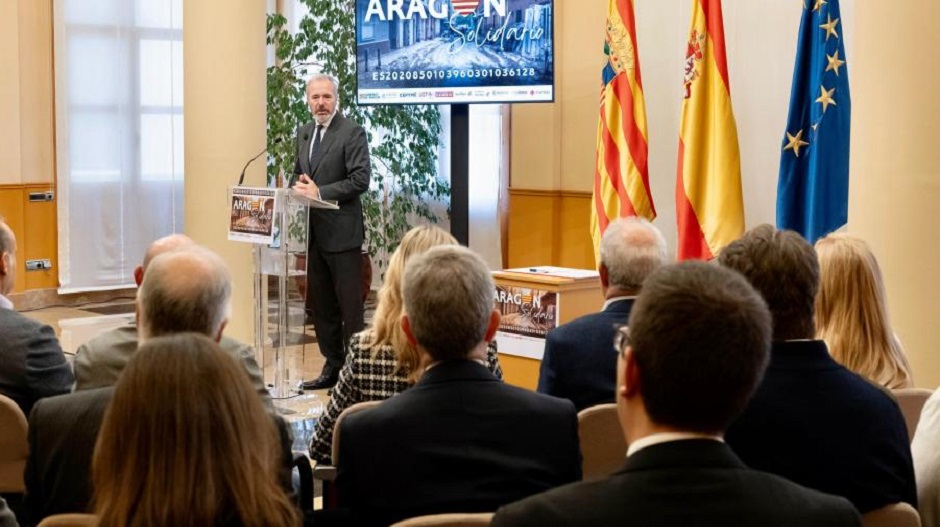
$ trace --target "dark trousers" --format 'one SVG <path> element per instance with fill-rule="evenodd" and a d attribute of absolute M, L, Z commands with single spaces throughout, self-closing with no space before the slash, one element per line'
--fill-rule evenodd
<path fill-rule="evenodd" d="M 320 349 L 327 361 L 326 371 L 334 368 L 337 373 L 344 363 L 348 348 L 350 337 L 364 328 L 362 285 L 362 257 L 360 248 L 335 253 L 323 252 L 312 243 L 307 256 L 308 268 L 306 306 L 313 316 L 314 328 Z"/>

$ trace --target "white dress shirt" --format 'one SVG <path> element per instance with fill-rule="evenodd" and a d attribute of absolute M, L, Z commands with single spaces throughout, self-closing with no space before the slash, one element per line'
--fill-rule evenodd
<path fill-rule="evenodd" d="M 724 443 L 723 437 L 714 435 L 686 432 L 669 432 L 665 433 L 657 433 L 638 439 L 630 444 L 627 451 L 627 458 L 645 448 L 655 445 L 663 443 L 683 440 L 698 439 L 707 439 Z"/>

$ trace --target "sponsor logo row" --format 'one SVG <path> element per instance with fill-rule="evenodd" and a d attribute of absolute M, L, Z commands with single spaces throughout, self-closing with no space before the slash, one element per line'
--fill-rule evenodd
<path fill-rule="evenodd" d="M 417 100 L 422 102 L 439 101 L 445 102 L 450 99 L 479 101 L 490 100 L 499 101 L 508 99 L 515 100 L 550 100 L 552 96 L 552 87 L 531 87 L 507 89 L 484 89 L 430 90 L 364 90 L 359 92 L 358 97 L 360 102 Z"/>

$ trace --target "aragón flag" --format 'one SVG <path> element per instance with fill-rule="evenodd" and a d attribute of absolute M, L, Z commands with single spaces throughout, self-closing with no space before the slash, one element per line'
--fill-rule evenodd
<path fill-rule="evenodd" d="M 605 43 L 604 50 L 607 60 L 602 72 L 602 80 L 597 137 L 595 174 L 591 215 L 591 227 L 596 259 L 599 263 L 599 247 L 602 234 L 610 222 L 619 217 L 639 216 L 652 220 L 656 215 L 650 192 L 647 163 L 648 148 L 646 114 L 637 48 L 633 4 L 633 0 L 609 0 Z"/>
<path fill-rule="evenodd" d="M 744 230 L 744 217 L 740 170 L 740 159 L 735 120 L 733 115 L 720 0 L 695 0 L 685 63 L 684 89 L 678 158 L 676 193 L 678 236 L 677 259 L 710 259 L 717 256 L 719 250 L 742 235 Z"/>
<path fill-rule="evenodd" d="M 787 127 L 783 138 L 777 197 L 777 227 L 799 232 L 811 243 L 847 223 L 851 104 L 839 4 L 839 0 L 811 0 L 804 6 L 798 41 Z"/>

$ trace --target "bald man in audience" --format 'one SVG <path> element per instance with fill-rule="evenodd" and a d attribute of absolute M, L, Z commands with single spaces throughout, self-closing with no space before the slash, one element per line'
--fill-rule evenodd
<path fill-rule="evenodd" d="M 137 348 L 139 337 L 136 321 L 104 333 L 79 347 L 74 361 L 75 383 L 75 391 L 96 388 L 113 386 L 133 354 Z M 235 340 L 221 335 L 208 335 L 219 340 L 220 347 L 238 360 L 245 368 L 258 392 L 264 397 L 266 404 L 270 405 L 270 398 L 264 383 L 262 373 L 254 357 L 254 352 L 251 347 Z M 153 259 L 162 254 L 179 249 L 196 247 L 195 241 L 182 234 L 174 234 L 157 240 L 150 245 L 143 261 L 134 271 L 134 277 L 138 287 L 142 283 L 146 272 Z"/>
<path fill-rule="evenodd" d="M 579 411 L 594 405 L 614 402 L 614 386 L 616 378 L 616 357 L 610 351 L 617 326 L 626 324 L 632 306 L 645 278 L 667 261 L 666 242 L 659 230 L 645 219 L 632 217 L 617 219 L 609 224 L 601 240 L 599 272 L 605 303 L 601 312 L 586 315 L 552 330 L 547 335 L 537 388 L 539 392 L 571 400 Z"/>
<path fill-rule="evenodd" d="M 33 409 L 29 431 L 30 451 L 25 473 L 27 521 L 36 524 L 48 515 L 71 512 L 86 512 L 92 493 L 90 478 L 91 458 L 104 413 L 115 389 L 111 386 L 78 391 L 74 393 L 41 400 Z M 137 335 L 142 343 L 148 338 L 192 331 L 220 341 L 229 316 L 231 297 L 231 278 L 225 262 L 216 254 L 185 239 L 177 237 L 160 242 L 163 250 L 146 261 L 147 269 L 138 293 L 137 308 L 138 324 L 133 333 L 135 348 L 126 358 L 136 352 Z M 282 437 L 285 467 L 289 465 L 290 451 L 290 435 L 281 419 L 277 418 Z M 263 401 L 274 413 L 268 395 L 264 391 Z"/>
<path fill-rule="evenodd" d="M 68 392 L 73 381 L 73 375 L 54 332 L 52 328 L 16 312 L 12 303 L 7 296 L 14 290 L 17 266 L 17 240 L 11 228 L 0 218 L 0 393 L 12 399 L 28 418 L 34 404 L 38 399 Z"/>
<path fill-rule="evenodd" d="M 616 391 L 618 417 L 628 445 L 624 467 L 606 479 L 571 484 L 501 508 L 492 522 L 493 527 L 638 526 L 675 527 L 698 526 L 770 527 L 859 527 L 860 517 L 847 500 L 808 489 L 777 476 L 749 469 L 721 439 L 728 424 L 742 411 L 760 381 L 768 361 L 772 321 L 765 302 L 739 274 L 703 262 L 689 262 L 662 267 L 650 275 L 636 301 L 627 327 L 619 328 L 617 342 L 609 351 L 618 357 Z"/>
<path fill-rule="evenodd" d="M 814 311 L 819 282 L 819 264 L 813 246 L 795 232 L 778 230 L 769 225 L 761 225 L 723 249 L 718 257 L 720 265 L 740 272 L 765 299 L 773 317 L 773 343 L 770 364 L 763 381 L 746 410 L 729 428 L 726 437 L 728 443 L 748 466 L 780 475 L 802 485 L 849 499 L 862 514 L 898 502 L 905 502 L 917 508 L 917 497 L 912 456 L 905 421 L 896 401 L 888 392 L 847 369 L 833 360 L 824 341 L 815 338 Z"/>
<path fill-rule="evenodd" d="M 402 327 L 408 339 L 424 357 L 426 368 L 416 385 L 372 408 L 347 416 L 339 426 L 338 481 L 339 504 L 357 515 L 358 524 L 350 521 L 341 525 L 385 526 L 407 517 L 430 513 L 488 511 L 520 498 L 581 478 L 576 409 L 571 402 L 504 384 L 485 367 L 486 348 L 499 326 L 500 314 L 494 309 L 495 287 L 488 268 L 481 258 L 463 246 L 434 247 L 407 264 L 404 278 Z"/>

